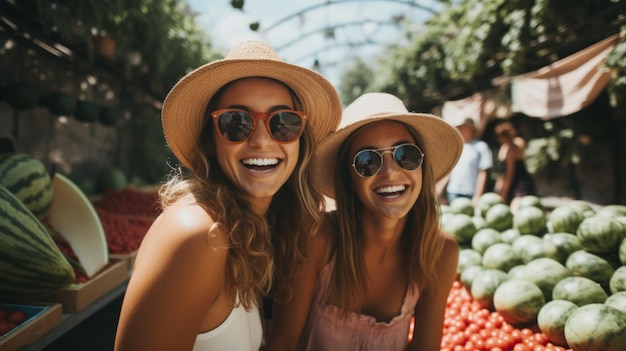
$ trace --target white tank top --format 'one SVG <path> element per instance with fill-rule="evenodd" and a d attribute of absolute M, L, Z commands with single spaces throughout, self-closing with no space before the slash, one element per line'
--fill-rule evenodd
<path fill-rule="evenodd" d="M 198 334 L 192 351 L 220 350 L 229 351 L 256 351 L 260 349 L 262 341 L 263 333 L 260 315 L 258 308 L 254 307 L 251 311 L 246 311 L 241 304 L 237 307 L 233 308 L 226 320 L 216 328 L 207 332 Z"/>

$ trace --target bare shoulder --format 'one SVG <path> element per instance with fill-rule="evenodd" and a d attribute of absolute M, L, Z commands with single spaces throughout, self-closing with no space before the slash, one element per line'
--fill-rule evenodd
<path fill-rule="evenodd" d="M 142 256 L 161 257 L 165 259 L 170 259 L 178 255 L 212 258 L 218 260 L 225 260 L 228 243 L 228 236 L 225 230 L 218 224 L 211 217 L 201 206 L 195 203 L 182 203 L 168 208 L 161 213 L 153 223 L 146 235 L 140 248 L 137 259 L 138 265 L 143 260 Z"/>

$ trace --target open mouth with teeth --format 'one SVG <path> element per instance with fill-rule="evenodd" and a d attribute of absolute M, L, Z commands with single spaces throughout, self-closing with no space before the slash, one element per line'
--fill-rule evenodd
<path fill-rule="evenodd" d="M 383 197 L 396 197 L 402 195 L 406 190 L 406 185 L 395 185 L 391 186 L 386 186 L 375 189 L 375 192 L 379 195 Z"/>
<path fill-rule="evenodd" d="M 274 169 L 282 160 L 277 158 L 248 158 L 250 159 L 245 159 L 241 161 L 244 166 L 249 169 L 256 172 L 268 172 Z"/>

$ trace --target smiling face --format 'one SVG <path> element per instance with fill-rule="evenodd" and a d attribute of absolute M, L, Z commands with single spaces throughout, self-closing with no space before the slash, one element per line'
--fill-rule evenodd
<path fill-rule="evenodd" d="M 347 165 L 351 170 L 351 178 L 354 189 L 363 205 L 364 216 L 381 217 L 396 219 L 404 218 L 414 205 L 421 192 L 422 184 L 422 167 L 414 171 L 408 171 L 401 168 L 393 159 L 393 155 L 387 151 L 383 156 L 383 166 L 377 174 L 366 178 L 359 176 L 351 166 Z M 364 149 L 375 149 L 390 148 L 405 143 L 415 143 L 414 139 L 404 124 L 396 121 L 380 121 L 368 125 L 357 131 L 352 140 L 348 154 L 351 163 L 355 154 Z"/>
<path fill-rule="evenodd" d="M 216 134 L 213 135 L 217 161 L 226 177 L 246 194 L 254 208 L 262 212 L 266 211 L 273 197 L 289 178 L 297 165 L 299 152 L 299 138 L 290 143 L 278 143 L 271 136 L 265 124 L 261 121 L 256 121 L 258 125 L 252 135 L 242 143 L 228 143 Z M 252 112 L 269 112 L 284 109 L 294 110 L 293 101 L 288 89 L 278 82 L 264 78 L 246 78 L 230 84 L 223 92 L 215 109 L 235 108 Z"/>

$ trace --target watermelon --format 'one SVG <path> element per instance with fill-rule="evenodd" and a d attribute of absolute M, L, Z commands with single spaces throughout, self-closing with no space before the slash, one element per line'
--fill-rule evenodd
<path fill-rule="evenodd" d="M 522 208 L 529 207 L 534 207 L 539 209 L 543 211 L 544 207 L 539 197 L 534 195 L 526 195 L 519 198 L 517 203 L 517 207 L 518 211 Z"/>
<path fill-rule="evenodd" d="M 593 303 L 578 308 L 572 312 L 566 322 L 564 329 L 564 335 L 569 346 L 572 350 L 579 351 L 622 351 L 626 350 L 626 315 L 620 311 L 610 306 L 599 303 Z"/>
<path fill-rule="evenodd" d="M 556 247 L 552 243 L 532 234 L 524 234 L 513 241 L 512 246 L 515 252 L 522 263 L 527 263 L 534 259 L 543 257 L 558 258 Z"/>
<path fill-rule="evenodd" d="M 462 273 L 466 267 L 474 265 L 480 265 L 482 260 L 482 255 L 478 252 L 472 249 L 466 248 L 460 250 L 459 255 L 457 266 L 457 273 Z"/>
<path fill-rule="evenodd" d="M 508 229 L 513 227 L 513 214 L 509 206 L 505 204 L 500 203 L 492 206 L 487 212 L 485 216 L 486 226 L 495 229 L 501 232 Z"/>
<path fill-rule="evenodd" d="M 454 214 L 453 216 L 442 223 L 442 230 L 447 233 L 451 235 L 459 244 L 470 244 L 473 237 L 477 231 L 475 226 L 472 220 L 472 217 L 466 214 Z"/>
<path fill-rule="evenodd" d="M 523 279 L 533 283 L 539 287 L 544 295 L 545 301 L 550 301 L 552 298 L 552 291 L 555 285 L 564 278 L 571 276 L 570 271 L 561 263 L 551 258 L 543 257 L 532 260 L 526 264 L 523 274 Z"/>
<path fill-rule="evenodd" d="M 486 222 L 484 218 L 480 216 L 474 215 L 473 217 L 472 215 L 472 220 L 475 226 L 477 231 L 483 229 L 487 227 Z"/>
<path fill-rule="evenodd" d="M 596 211 L 595 216 L 603 217 L 616 218 L 614 217 L 626 216 L 626 205 L 614 204 L 610 204 L 612 205 L 607 205 L 602 207 Z"/>
<path fill-rule="evenodd" d="M 585 218 L 588 217 L 592 216 L 595 214 L 595 210 L 593 206 L 589 203 L 583 200 L 574 200 L 566 204 L 569 208 L 582 214 Z"/>
<path fill-rule="evenodd" d="M 547 218 L 550 225 L 550 229 L 552 233 L 556 233 L 561 232 L 565 233 L 576 234 L 578 227 L 585 217 L 582 211 L 577 211 L 571 206 L 565 205 L 561 205 L 550 212 Z"/>
<path fill-rule="evenodd" d="M 618 254 L 620 262 L 624 265 L 626 265 L 626 238 L 623 238 L 621 242 L 618 250 Z"/>
<path fill-rule="evenodd" d="M 626 314 L 626 291 L 622 291 L 611 294 L 604 303 L 604 304 L 615 308 Z"/>
<path fill-rule="evenodd" d="M 541 307 L 537 316 L 537 325 L 540 330 L 548 339 L 553 344 L 567 348 L 568 348 L 564 330 L 567 319 L 578 307 L 578 306 L 570 301 L 564 300 L 551 300 Z"/>
<path fill-rule="evenodd" d="M 567 259 L 565 263 L 566 268 L 575 276 L 580 276 L 588 278 L 599 284 L 608 291 L 609 286 L 609 282 L 614 272 L 613 266 L 605 259 L 599 256 L 584 250 L 579 250 L 572 253 Z"/>
<path fill-rule="evenodd" d="M 480 265 L 472 265 L 465 268 L 460 275 L 459 279 L 464 287 L 469 290 L 471 287 L 473 281 L 479 273 L 483 271 L 485 269 Z"/>
<path fill-rule="evenodd" d="M 580 240 L 582 247 L 590 252 L 599 253 L 607 253 L 614 252 L 615 248 L 619 246 L 626 235 L 626 226 L 620 222 L 612 218 L 592 216 L 584 219 L 579 226 L 576 233 Z"/>
<path fill-rule="evenodd" d="M 565 263 L 570 254 L 578 250 L 582 249 L 579 238 L 575 234 L 567 233 L 549 233 L 543 236 L 543 240 L 549 243 L 555 248 L 555 253 L 554 258 L 561 263 Z"/>
<path fill-rule="evenodd" d="M 11 299 L 40 298 L 56 292 L 72 284 L 74 280 L 74 272 L 73 268 L 56 245 L 43 225 L 24 204 L 5 187 L 0 186 L 0 206 L 3 210 L 0 214 L 0 297 Z"/>
<path fill-rule="evenodd" d="M 493 299 L 494 309 L 503 317 L 505 321 L 514 326 L 519 327 L 527 326 L 535 323 L 540 309 L 546 303 L 544 295 L 539 287 L 533 283 L 525 280 L 508 280 L 501 283 L 494 292 Z"/>
<path fill-rule="evenodd" d="M 609 297 L 601 286 L 589 278 L 578 276 L 571 276 L 563 279 L 556 284 L 553 289 L 552 298 L 554 300 L 566 300 L 574 302 L 578 307 L 593 303 L 603 303 Z"/>
<path fill-rule="evenodd" d="M 52 204 L 53 192 L 51 178 L 42 162 L 30 155 L 22 153 L 6 153 L 0 155 L 0 185 L 4 187 L 15 195 L 25 206 L 29 210 L 39 219 L 44 219 L 48 214 Z"/>
<path fill-rule="evenodd" d="M 522 263 L 510 244 L 502 243 L 495 243 L 486 249 L 482 256 L 482 266 L 488 269 L 496 269 L 507 272 L 513 267 Z"/>
<path fill-rule="evenodd" d="M 487 211 L 494 205 L 497 204 L 503 204 L 504 202 L 502 197 L 498 193 L 492 192 L 486 192 L 481 195 L 477 201 L 476 208 L 478 210 L 478 214 L 485 219 Z"/>
<path fill-rule="evenodd" d="M 508 278 L 511 279 L 519 279 L 523 280 L 524 278 L 526 264 L 520 264 L 511 268 L 507 273 Z"/>
<path fill-rule="evenodd" d="M 609 289 L 612 294 L 617 294 L 615 293 L 626 291 L 626 266 L 622 266 L 617 268 L 611 277 L 609 283 Z"/>
<path fill-rule="evenodd" d="M 485 228 L 478 230 L 472 239 L 471 244 L 472 249 L 473 249 L 482 254 L 483 254 L 486 249 L 493 244 L 501 242 L 500 233 L 496 230 L 492 228 Z"/>
<path fill-rule="evenodd" d="M 518 229 L 521 234 L 531 234 L 539 236 L 543 236 L 547 231 L 546 224 L 546 217 L 544 211 L 538 207 L 528 206 L 527 207 L 519 208 L 513 217 L 513 228 Z"/>
<path fill-rule="evenodd" d="M 521 234 L 518 230 L 514 228 L 510 228 L 500 233 L 500 237 L 501 241 L 507 243 L 511 244 L 515 241 L 514 240 L 521 236 Z"/>
<path fill-rule="evenodd" d="M 494 307 L 493 302 L 493 297 L 498 286 L 508 279 L 507 274 L 501 270 L 495 269 L 484 269 L 482 272 L 478 273 L 472 283 L 470 292 L 471 292 L 472 297 L 481 307 L 493 310 Z"/>
<path fill-rule="evenodd" d="M 471 199 L 464 197 L 456 197 L 449 205 L 449 209 L 454 213 L 460 213 L 465 214 L 470 216 L 474 216 L 475 210 Z"/>

